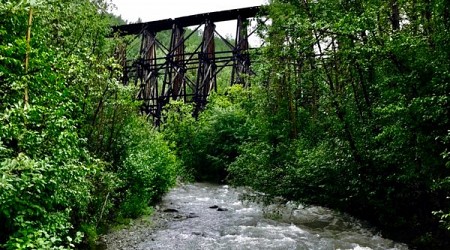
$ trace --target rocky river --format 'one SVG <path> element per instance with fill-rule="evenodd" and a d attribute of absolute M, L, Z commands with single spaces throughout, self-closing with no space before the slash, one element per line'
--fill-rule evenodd
<path fill-rule="evenodd" d="M 252 192 L 244 188 L 235 188 L 225 185 L 217 185 L 200 183 L 180 185 L 169 192 L 157 208 L 155 214 L 149 219 L 141 219 L 136 221 L 126 229 L 119 230 L 102 237 L 103 244 L 109 249 L 235 249 L 313 249 L 324 250 L 351 249 L 358 250 L 381 249 L 396 249 L 400 250 L 409 249 L 406 245 L 397 243 L 381 237 L 372 229 L 352 217 L 326 208 L 315 206 L 307 206 L 281 200 L 264 205 L 261 198 L 263 195 Z"/>

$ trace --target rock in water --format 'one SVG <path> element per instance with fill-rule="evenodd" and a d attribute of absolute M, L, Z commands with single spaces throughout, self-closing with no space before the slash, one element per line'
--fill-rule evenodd
<path fill-rule="evenodd" d="M 187 218 L 195 218 L 200 217 L 194 213 L 189 213 L 187 216 Z"/>
<path fill-rule="evenodd" d="M 180 212 L 176 209 L 169 208 L 162 211 L 164 212 L 171 213 L 175 213 Z"/>

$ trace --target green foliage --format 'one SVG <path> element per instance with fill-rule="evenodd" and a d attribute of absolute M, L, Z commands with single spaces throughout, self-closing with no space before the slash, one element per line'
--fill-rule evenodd
<path fill-rule="evenodd" d="M 194 147 L 192 142 L 196 132 L 196 121 L 192 115 L 193 111 L 193 107 L 192 105 L 177 101 L 173 101 L 165 107 L 164 116 L 164 122 L 162 128 L 162 133 L 166 141 L 170 143 L 169 146 L 177 155 L 182 162 L 184 167 L 180 171 L 178 175 L 183 179 L 188 181 L 193 180 L 195 173 L 195 169 L 189 166 L 189 162 L 194 162 L 197 157 L 193 150 Z"/>
<path fill-rule="evenodd" d="M 60 165 L 47 159 L 36 162 L 23 154 L 19 154 L 16 159 L 5 159 L 1 164 L 0 170 L 3 174 L 1 186 L 2 190 L 1 201 L 1 212 L 0 216 L 5 223 L 5 233 L 14 232 L 6 245 L 9 248 L 46 248 L 50 246 L 59 245 L 72 246 L 72 238 L 77 238 L 78 243 L 80 234 L 72 235 L 73 228 L 70 220 L 72 216 L 80 216 L 84 213 L 90 198 L 85 196 L 88 191 L 90 184 L 87 178 L 95 169 L 74 163 L 70 164 Z M 66 207 L 67 202 L 71 203 L 71 207 Z"/>
<path fill-rule="evenodd" d="M 197 180 L 223 181 L 227 175 L 226 168 L 238 155 L 238 149 L 241 144 L 248 139 L 248 135 L 249 129 L 246 125 L 246 112 L 244 108 L 243 101 L 248 92 L 241 87 L 236 85 L 228 89 L 226 95 L 211 95 L 207 108 L 201 112 L 196 122 L 191 116 L 192 112 L 191 108 L 180 103 L 172 103 L 167 112 L 166 121 L 163 128 L 165 139 L 173 143 L 172 148 L 176 149 L 185 166 L 187 172 L 193 174 Z"/>
<path fill-rule="evenodd" d="M 149 129 L 149 124 L 137 116 L 137 104 L 132 100 L 134 89 L 121 86 L 119 82 L 119 67 L 110 56 L 112 42 L 105 38 L 109 31 L 110 14 L 106 13 L 108 6 L 104 1 L 37 1 L 31 5 L 26 1 L 0 1 L 0 123 L 0 232 L 0 248 L 13 249 L 73 249 L 83 242 L 92 244 L 98 233 L 115 215 L 136 216 L 148 210 L 148 205 L 157 199 L 174 184 L 178 163 L 158 133 Z M 23 64 L 27 49 L 26 35 L 30 7 L 32 16 L 29 68 L 27 73 Z M 29 102 L 23 103 L 25 88 L 28 92 Z"/>
<path fill-rule="evenodd" d="M 385 234 L 423 249 L 442 248 L 448 247 L 448 232 L 441 230 L 439 220 L 447 227 L 450 204 L 447 198 L 449 189 L 448 178 L 450 173 L 448 168 L 449 86 L 449 8 L 443 1 L 273 1 L 268 9 L 272 22 L 260 33 L 265 35 L 267 46 L 263 48 L 262 65 L 258 65 L 258 76 L 253 84 L 253 95 L 258 97 L 247 122 L 252 125 L 253 139 L 240 147 L 238 158 L 229 166 L 230 174 L 236 184 L 247 185 L 271 194 L 328 206 L 350 212 L 370 221 L 381 228 Z"/>
<path fill-rule="evenodd" d="M 180 165 L 177 159 L 159 133 L 151 129 L 147 121 L 139 117 L 135 117 L 126 126 L 123 139 L 127 149 L 125 159 L 118 174 L 121 180 L 127 183 L 121 188 L 125 191 L 123 204 L 121 206 L 121 215 L 125 217 L 136 217 L 143 214 L 149 205 L 159 200 L 166 191 L 175 184 L 175 178 Z"/>

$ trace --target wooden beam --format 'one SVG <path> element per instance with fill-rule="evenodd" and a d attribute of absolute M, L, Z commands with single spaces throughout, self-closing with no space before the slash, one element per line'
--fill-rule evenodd
<path fill-rule="evenodd" d="M 116 26 L 112 26 L 112 35 L 117 33 L 121 36 L 130 35 L 136 35 L 140 34 L 145 30 L 153 32 L 157 32 L 165 30 L 170 30 L 173 26 L 175 24 L 181 27 L 186 27 L 198 25 L 202 24 L 207 20 L 215 23 L 225 21 L 235 20 L 239 17 L 244 19 L 258 16 L 258 14 L 263 9 L 259 6 L 250 7 L 214 12 L 199 14 L 188 16 L 181 17 L 173 19 L 167 19 L 161 20 L 142 23 L 131 24 Z"/>

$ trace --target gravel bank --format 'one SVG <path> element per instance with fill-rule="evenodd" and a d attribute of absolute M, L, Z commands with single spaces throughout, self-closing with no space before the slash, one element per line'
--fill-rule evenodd
<path fill-rule="evenodd" d="M 164 207 L 156 206 L 152 215 L 143 217 L 132 221 L 130 224 L 121 229 L 113 231 L 100 237 L 96 249 L 101 250 L 105 249 L 110 250 L 134 250 L 140 243 L 151 240 L 154 232 L 165 228 L 169 222 L 177 220 L 183 220 L 188 218 L 193 215 L 187 215 L 181 214 L 175 209 Z"/>

